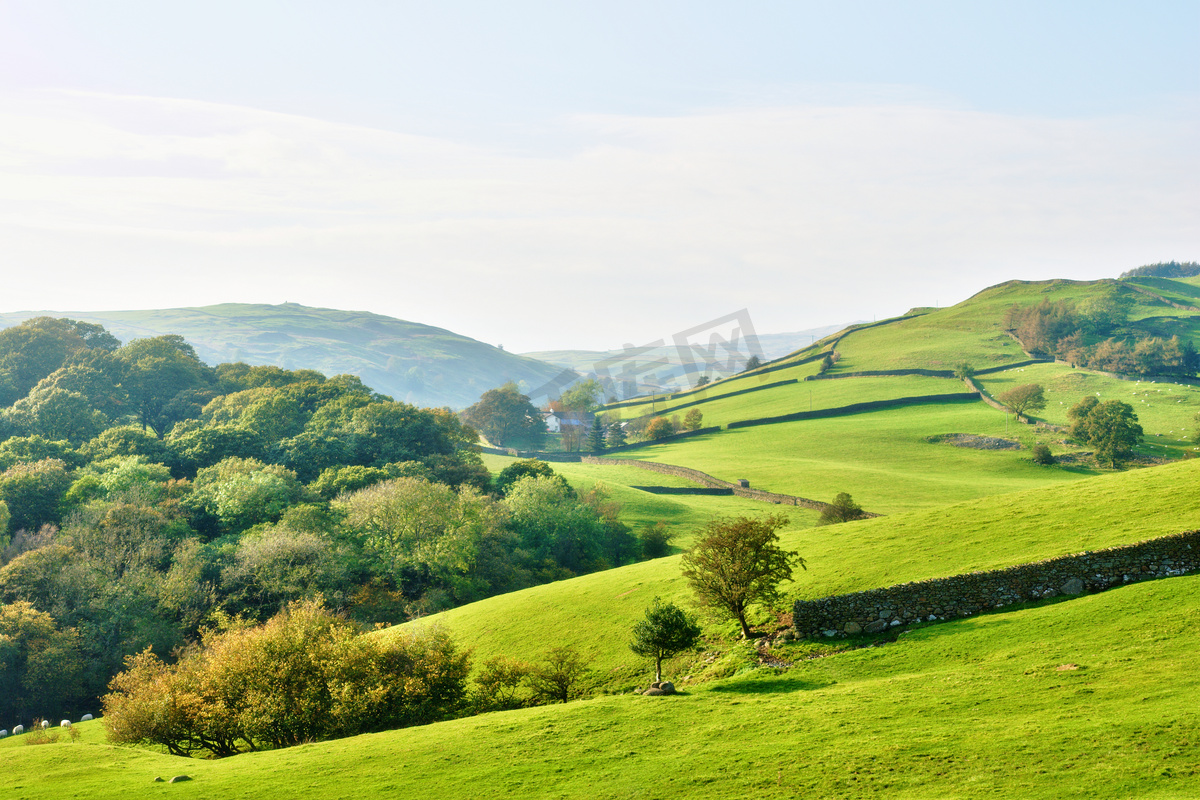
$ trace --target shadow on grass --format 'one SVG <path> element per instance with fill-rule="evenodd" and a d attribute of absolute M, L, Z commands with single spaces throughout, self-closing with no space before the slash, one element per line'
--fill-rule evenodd
<path fill-rule="evenodd" d="M 744 694 L 757 695 L 782 694 L 819 689 L 835 684 L 834 681 L 813 680 L 790 676 L 772 677 L 748 676 L 744 678 L 732 678 L 712 687 L 709 691 L 727 694 Z"/>

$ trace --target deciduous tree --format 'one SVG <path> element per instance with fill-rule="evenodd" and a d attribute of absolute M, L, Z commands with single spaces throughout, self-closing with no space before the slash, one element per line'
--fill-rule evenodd
<path fill-rule="evenodd" d="M 645 617 L 637 622 L 632 629 L 632 639 L 629 644 L 631 650 L 637 655 L 653 659 L 655 664 L 655 682 L 662 680 L 662 662 L 680 652 L 694 647 L 701 631 L 694 618 L 672 603 L 664 603 L 656 597 L 652 606 L 646 609 Z"/>
<path fill-rule="evenodd" d="M 797 564 L 804 568 L 805 561 L 794 552 L 779 547 L 777 530 L 787 524 L 787 516 L 773 515 L 759 518 L 741 517 L 713 520 L 700 530 L 695 545 L 682 557 L 683 573 L 701 604 L 727 613 L 738 621 L 744 638 L 752 635 L 745 617 L 750 604 L 766 604 L 778 599 L 778 583 L 792 579 L 793 566 Z"/>
<path fill-rule="evenodd" d="M 1043 387 L 1037 384 L 1025 384 L 1013 388 L 997 395 L 996 399 L 1011 410 L 1019 418 L 1030 412 L 1044 409 L 1046 404 Z"/>

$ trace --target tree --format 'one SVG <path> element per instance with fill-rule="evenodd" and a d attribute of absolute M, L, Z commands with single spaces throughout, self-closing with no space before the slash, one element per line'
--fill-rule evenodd
<path fill-rule="evenodd" d="M 462 412 L 462 419 L 484 435 L 488 441 L 497 446 L 522 445 L 531 449 L 539 446 L 546 433 L 546 424 L 540 412 L 531 403 L 529 397 L 521 394 L 515 383 L 509 382 L 498 388 L 486 391 L 477 402 Z"/>
<path fill-rule="evenodd" d="M 605 426 L 600 416 L 596 416 L 594 419 L 588 435 L 588 447 L 591 453 L 600 453 L 604 451 L 606 446 L 605 437 Z"/>
<path fill-rule="evenodd" d="M 0 719 L 24 722 L 28 725 L 33 715 L 66 714 L 75 711 L 80 692 L 84 666 L 79 633 L 73 628 L 61 629 L 51 615 L 37 609 L 28 602 L 19 601 L 8 605 L 0 605 Z"/>
<path fill-rule="evenodd" d="M 1071 437 L 1084 441 L 1094 448 L 1097 460 L 1108 461 L 1115 470 L 1121 461 L 1132 456 L 1134 446 L 1143 439 L 1143 430 L 1131 405 L 1115 400 L 1099 402 L 1089 397 L 1072 407 L 1068 413 L 1073 422 L 1070 432 Z"/>
<path fill-rule="evenodd" d="M 793 565 L 797 564 L 806 569 L 804 560 L 795 552 L 781 549 L 776 531 L 789 522 L 785 515 L 772 515 L 759 518 L 739 517 L 713 520 L 702 528 L 695 544 L 682 558 L 683 572 L 701 604 L 727 613 L 739 622 L 744 639 L 752 636 L 746 620 L 747 609 L 752 604 L 766 604 L 778 599 L 778 583 L 792 580 Z"/>
<path fill-rule="evenodd" d="M 654 441 L 661 440 L 670 437 L 676 432 L 675 427 L 671 420 L 665 417 L 654 417 L 646 427 L 645 432 L 646 439 Z"/>
<path fill-rule="evenodd" d="M 572 644 L 552 648 L 540 663 L 531 666 L 526 679 L 536 698 L 548 701 L 566 703 L 580 693 L 580 683 L 590 671 L 584 656 Z"/>
<path fill-rule="evenodd" d="M 655 663 L 655 682 L 662 681 L 661 667 L 662 661 L 694 646 L 700 635 L 700 628 L 693 617 L 672 603 L 662 603 L 657 596 L 652 606 L 646 609 L 645 617 L 634 625 L 632 632 L 633 637 L 629 644 L 631 650 L 637 655 L 653 659 Z"/>
<path fill-rule="evenodd" d="M 762 362 L 758 355 L 755 354 L 750 356 L 747 360 L 743 371 L 749 371 L 762 366 Z"/>
<path fill-rule="evenodd" d="M 818 521 L 818 525 L 826 525 L 840 523 L 865 518 L 864 510 L 854 501 L 848 493 L 842 492 L 835 497 L 832 503 L 825 506 Z"/>
<path fill-rule="evenodd" d="M 685 430 L 692 431 L 698 430 L 702 427 L 703 415 L 699 408 L 693 408 L 687 412 L 684 418 L 683 427 Z"/>
<path fill-rule="evenodd" d="M 1036 411 L 1044 409 L 1046 404 L 1043 387 L 1036 384 L 1025 384 L 1013 388 L 997 395 L 996 399 L 1011 410 L 1019 419 L 1028 411 Z"/>
<path fill-rule="evenodd" d="M 116 357 L 124 364 L 125 374 L 122 383 L 144 429 L 149 427 L 160 440 L 172 426 L 194 410 L 194 404 L 183 402 L 183 397 L 174 407 L 170 404 L 179 396 L 193 390 L 209 387 L 215 380 L 212 370 L 200 361 L 193 347 L 177 334 L 134 340 L 115 352 Z"/>
<path fill-rule="evenodd" d="M 574 494 L 565 478 L 557 475 L 549 464 L 538 459 L 521 459 L 513 462 L 501 470 L 494 482 L 497 493 L 505 497 L 514 485 L 523 477 L 538 477 L 557 478 L 568 493 Z"/>
<path fill-rule="evenodd" d="M 974 376 L 976 372 L 975 367 L 968 362 L 963 361 L 955 365 L 954 372 L 955 377 L 960 380 L 965 380 Z"/>
<path fill-rule="evenodd" d="M 625 446 L 626 442 L 626 435 L 623 422 L 619 421 L 609 424 L 607 432 L 606 443 L 609 449 Z"/>
<path fill-rule="evenodd" d="M 31 463 L 19 463 L 0 474 L 0 500 L 6 502 L 11 513 L 10 528 L 14 531 L 21 529 L 36 530 L 44 523 L 57 522 L 60 517 L 60 502 L 73 481 L 64 463 L 57 459 L 46 459 Z"/>
<path fill-rule="evenodd" d="M 599 400 L 603 395 L 603 387 L 596 379 L 587 379 L 576 384 L 562 394 L 559 401 L 563 410 L 570 413 L 579 414 L 586 414 L 595 411 L 599 406 Z"/>

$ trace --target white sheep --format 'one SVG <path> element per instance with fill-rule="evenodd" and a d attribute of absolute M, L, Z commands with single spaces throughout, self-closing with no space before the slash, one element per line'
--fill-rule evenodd
<path fill-rule="evenodd" d="M 44 731 L 45 730 L 49 728 L 50 724 L 48 720 L 42 720 L 41 723 L 41 727 Z"/>
<path fill-rule="evenodd" d="M 25 729 L 23 725 L 16 725 L 13 730 L 13 735 L 18 735 L 23 734 Z"/>
<path fill-rule="evenodd" d="M 60 721 L 60 728 L 71 728 L 72 724 L 69 719 L 65 719 Z"/>
<path fill-rule="evenodd" d="M 8 731 L 5 729 L 0 729 L 0 739 L 4 738 L 8 736 Z"/>
<path fill-rule="evenodd" d="M 89 721 L 93 719 L 93 715 L 89 713 L 82 716 L 81 721 Z"/>

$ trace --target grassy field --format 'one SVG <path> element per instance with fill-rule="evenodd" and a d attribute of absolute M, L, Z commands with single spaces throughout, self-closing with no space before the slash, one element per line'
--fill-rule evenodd
<path fill-rule="evenodd" d="M 703 415 L 702 425 L 707 426 L 726 425 L 731 422 L 784 415 L 802 411 L 829 409 L 864 402 L 968 391 L 959 380 L 913 376 L 892 376 L 888 377 L 861 377 L 832 380 L 803 381 L 734 397 L 707 400 L 695 406 Z M 690 409 L 675 412 L 682 418 Z"/>
<path fill-rule="evenodd" d="M 377 795 L 416 798 L 832 797 L 849 798 L 1180 798 L 1200 795 L 1194 749 L 1200 728 L 1197 624 L 1200 620 L 1200 577 L 1184 577 L 1116 589 L 1103 594 L 916 629 L 889 644 L 798 663 L 789 670 L 755 669 L 666 699 L 616 695 L 566 705 L 487 715 L 428 726 L 206 762 L 109 747 L 86 738 L 79 744 L 6 748 L 0 788 L 6 797 L 144 798 L 359 797 Z M 194 780 L 171 785 L 152 780 L 187 773 Z"/>
<path fill-rule="evenodd" d="M 1200 411 L 1200 386 L 1160 380 L 1128 381 L 1112 378 L 1102 374 L 1058 364 L 1038 364 L 983 376 L 976 381 L 987 391 L 994 396 L 1018 385 L 1032 383 L 1044 386 L 1048 406 L 1035 417 L 1059 425 L 1068 425 L 1067 410 L 1085 396 L 1092 395 L 1101 401 L 1119 400 L 1132 406 L 1146 434 L 1146 443 L 1142 450 L 1149 455 L 1179 459 L 1185 452 L 1196 452 L 1196 446 L 1191 442 L 1198 426 L 1194 416 Z"/>
<path fill-rule="evenodd" d="M 838 492 L 849 492 L 866 510 L 886 514 L 931 507 L 987 495 L 1076 480 L 1092 473 L 1060 468 L 1045 468 L 1032 464 L 1027 450 L 978 450 L 928 442 L 930 435 L 965 433 L 1019 440 L 1026 447 L 1043 440 L 1057 453 L 1068 448 L 1048 432 L 1006 421 L 1006 415 L 980 402 L 933 404 L 718 432 L 625 453 L 628 457 L 692 467 L 726 480 L 748 479 L 757 488 L 829 502 Z"/>
<path fill-rule="evenodd" d="M 1200 460 L 1107 475 L 1090 480 L 972 501 L 938 509 L 826 527 L 789 526 L 780 532 L 783 545 L 802 554 L 809 564 L 784 588 L 790 598 L 813 598 L 917 580 L 1009 566 L 1086 550 L 1093 550 L 1200 527 Z M 645 679 L 646 664 L 632 656 L 625 645 L 630 628 L 656 596 L 685 605 L 692 603 L 676 555 L 489 599 L 427 618 L 418 624 L 444 624 L 481 660 L 500 653 L 531 661 L 555 644 L 574 644 L 593 658 L 598 675 L 595 684 L 611 692 L 626 689 Z M 713 621 L 707 629 L 715 637 L 733 636 L 736 624 Z M 759 608 L 755 620 L 768 625 L 774 617 Z M 761 514 L 786 509 L 758 503 Z"/>

